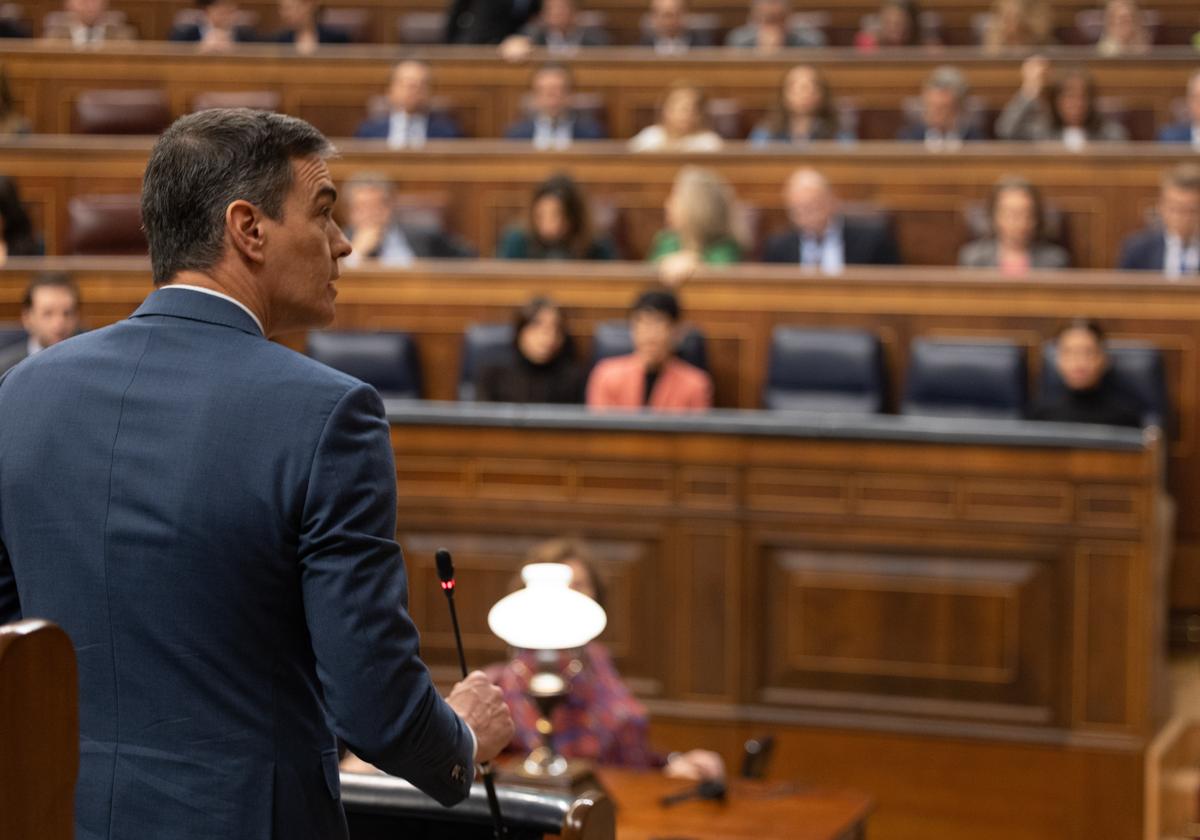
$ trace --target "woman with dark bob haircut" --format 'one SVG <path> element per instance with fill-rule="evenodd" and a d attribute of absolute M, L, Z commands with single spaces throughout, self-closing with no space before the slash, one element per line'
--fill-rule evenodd
<path fill-rule="evenodd" d="M 573 179 L 568 174 L 554 174 L 535 188 L 529 207 L 527 225 L 510 229 L 504 236 L 498 250 L 498 257 L 512 259 L 584 259 L 593 260 L 614 259 L 611 244 L 594 238 L 586 198 Z"/>
<path fill-rule="evenodd" d="M 514 317 L 513 353 L 510 360 L 482 368 L 477 380 L 477 400 L 488 402 L 578 404 L 583 403 L 586 378 L 584 370 L 576 361 L 574 343 L 568 331 L 563 313 L 555 302 L 545 297 L 535 297 L 517 310 Z"/>

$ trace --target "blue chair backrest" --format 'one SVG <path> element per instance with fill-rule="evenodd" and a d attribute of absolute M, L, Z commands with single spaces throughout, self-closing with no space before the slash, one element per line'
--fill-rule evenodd
<path fill-rule="evenodd" d="M 1108 341 L 1107 346 L 1112 376 L 1116 385 L 1140 411 L 1144 425 L 1165 427 L 1170 417 L 1170 405 L 1167 390 L 1163 353 L 1159 348 L 1146 342 L 1128 341 Z M 1062 397 L 1066 389 L 1056 368 L 1056 347 L 1054 341 L 1046 341 L 1041 348 L 1042 368 L 1038 392 L 1044 402 L 1053 402 Z"/>
<path fill-rule="evenodd" d="M 882 345 L 877 335 L 866 330 L 814 328 L 794 326 L 777 326 L 772 333 L 767 381 L 764 390 L 764 407 L 776 410 L 842 411 L 856 413 L 877 413 L 883 410 L 886 392 Z"/>
<path fill-rule="evenodd" d="M 613 320 L 597 323 L 593 334 L 592 361 L 593 365 L 604 359 L 616 356 L 626 355 L 634 351 L 627 320 Z M 684 325 L 676 351 L 678 356 L 685 361 L 703 370 L 708 371 L 706 345 L 704 335 L 695 326 Z"/>
<path fill-rule="evenodd" d="M 337 331 L 314 331 L 309 334 L 307 352 L 312 358 L 355 377 L 371 385 L 384 396 L 395 397 L 419 398 L 421 394 L 421 381 L 418 351 L 412 336 L 403 332 Z"/>
<path fill-rule="evenodd" d="M 912 415 L 999 418 L 1019 418 L 1025 415 L 1027 398 L 1027 368 L 1024 348 L 1010 341 L 961 339 L 917 339 L 912 342 L 904 397 L 900 413 Z"/>
<path fill-rule="evenodd" d="M 476 382 L 481 372 L 490 366 L 509 365 L 515 361 L 515 354 L 513 327 L 506 323 L 470 324 L 463 336 L 462 354 L 458 387 L 458 400 L 463 401 L 472 401 L 476 399 Z"/>

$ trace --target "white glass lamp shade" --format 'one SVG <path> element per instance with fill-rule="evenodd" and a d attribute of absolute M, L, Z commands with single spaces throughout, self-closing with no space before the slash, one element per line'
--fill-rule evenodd
<path fill-rule="evenodd" d="M 595 638 L 605 629 L 607 618 L 603 608 L 592 599 L 570 588 L 572 569 L 565 564 L 541 563 L 527 565 L 521 572 L 525 587 L 503 598 L 495 604 L 488 614 L 488 624 L 493 633 L 512 647 L 533 650 L 568 650 L 582 647 Z"/>

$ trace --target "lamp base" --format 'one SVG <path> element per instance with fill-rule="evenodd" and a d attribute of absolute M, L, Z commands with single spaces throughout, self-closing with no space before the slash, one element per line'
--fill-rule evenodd
<path fill-rule="evenodd" d="M 512 764 L 500 770 L 498 779 L 502 782 L 560 792 L 567 792 L 576 796 L 590 790 L 604 790 L 594 772 L 591 762 L 579 760 L 566 760 L 560 772 L 546 772 L 527 761 Z"/>

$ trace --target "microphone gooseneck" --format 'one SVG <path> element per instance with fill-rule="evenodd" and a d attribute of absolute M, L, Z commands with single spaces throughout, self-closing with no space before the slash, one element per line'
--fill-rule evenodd
<path fill-rule="evenodd" d="M 444 548 L 439 548 L 434 555 L 438 576 L 447 599 L 461 672 L 464 679 L 468 676 L 468 671 L 454 597 L 456 583 L 452 558 L 450 552 Z M 489 806 L 493 821 L 493 837 L 497 840 L 507 837 L 507 832 L 503 824 L 498 797 L 495 788 L 494 773 L 488 761 L 480 764 Z"/>

